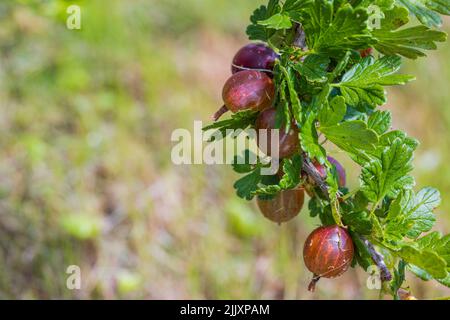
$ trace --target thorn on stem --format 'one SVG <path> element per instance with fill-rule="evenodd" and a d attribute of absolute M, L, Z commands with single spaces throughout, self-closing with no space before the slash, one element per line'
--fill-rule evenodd
<path fill-rule="evenodd" d="M 314 275 L 309 285 L 308 286 L 308 291 L 313 292 L 315 291 L 316 285 L 318 281 L 319 281 L 321 277 L 317 275 Z"/>
<path fill-rule="evenodd" d="M 223 105 L 212 117 L 213 120 L 216 121 L 224 114 L 227 112 L 228 112 L 228 107 L 227 109 L 226 105 Z"/>

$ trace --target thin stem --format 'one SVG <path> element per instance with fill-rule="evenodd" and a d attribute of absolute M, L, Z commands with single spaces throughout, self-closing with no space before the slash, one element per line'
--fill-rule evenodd
<path fill-rule="evenodd" d="M 376 216 L 375 212 L 381 203 L 382 200 L 380 200 L 373 206 L 371 211 L 370 213 L 370 217 L 374 225 L 375 229 L 375 231 L 379 237 L 383 238 L 384 236 L 384 232 L 382 227 L 379 221 L 377 216 Z"/>
<path fill-rule="evenodd" d="M 382 200 L 380 200 L 376 203 L 375 203 L 371 210 L 370 215 L 375 215 L 375 212 L 378 207 L 380 204 Z"/>
<path fill-rule="evenodd" d="M 235 65 L 237 64 L 232 63 L 232 67 L 234 67 L 241 70 L 245 70 L 256 71 L 268 73 L 274 74 L 273 70 L 265 69 L 249 68 L 241 66 Z"/>
<path fill-rule="evenodd" d="M 318 281 L 319 281 L 321 277 L 317 275 L 314 274 L 314 275 L 311 281 L 308 286 L 308 291 L 313 292 L 315 291 L 316 285 Z"/>
<path fill-rule="evenodd" d="M 332 215 L 334 220 L 336 224 L 340 226 L 344 226 L 339 212 L 339 200 L 338 196 L 331 198 L 329 192 L 329 187 L 325 180 L 322 177 L 316 168 L 312 163 L 311 159 L 304 153 L 303 164 L 303 170 L 320 189 L 325 197 L 330 202 L 332 211 Z"/>
<path fill-rule="evenodd" d="M 376 264 L 380 271 L 380 277 L 383 283 L 384 282 L 390 281 L 392 280 L 392 276 L 389 270 L 384 261 L 384 259 L 382 255 L 376 251 L 376 250 L 373 244 L 363 236 L 362 235 L 358 235 L 360 239 L 364 244 L 368 250 L 369 254 L 370 254 L 373 261 Z"/>
<path fill-rule="evenodd" d="M 341 200 L 339 201 L 344 202 L 353 196 L 358 192 L 360 191 L 360 188 L 355 188 L 354 190 L 346 194 L 339 199 Z"/>
<path fill-rule="evenodd" d="M 320 174 L 312 163 L 311 159 L 305 154 L 303 158 L 303 169 L 306 173 L 322 191 L 327 200 L 330 200 L 329 193 L 329 188 L 325 181 L 323 179 Z"/>
<path fill-rule="evenodd" d="M 228 109 L 225 105 L 223 106 L 217 111 L 216 112 L 212 117 L 213 120 L 216 121 L 224 114 L 229 111 L 228 110 Z"/>

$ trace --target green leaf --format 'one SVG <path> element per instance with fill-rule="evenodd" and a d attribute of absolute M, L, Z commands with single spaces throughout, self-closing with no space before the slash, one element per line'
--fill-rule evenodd
<path fill-rule="evenodd" d="M 275 30 L 266 28 L 266 27 L 257 23 L 260 21 L 266 20 L 275 14 L 280 12 L 281 8 L 279 5 L 279 0 L 270 0 L 268 6 L 262 6 L 255 10 L 250 18 L 251 24 L 247 28 L 246 32 L 250 40 L 259 40 L 268 42 L 271 37 L 275 34 Z"/>
<path fill-rule="evenodd" d="M 311 0 L 286 0 L 283 6 L 283 12 L 286 12 L 293 20 L 298 21 L 302 18 L 301 17 L 303 10 L 313 1 Z"/>
<path fill-rule="evenodd" d="M 435 252 L 446 261 L 447 265 L 447 269 L 450 269 L 450 233 L 444 236 L 439 232 L 435 231 L 423 237 L 418 239 L 416 243 L 419 249 L 424 249 L 431 250 Z"/>
<path fill-rule="evenodd" d="M 323 82 L 327 81 L 327 70 L 330 60 L 327 56 L 313 54 L 306 57 L 304 61 L 299 63 L 293 64 L 293 68 L 302 76 L 306 78 L 309 82 Z"/>
<path fill-rule="evenodd" d="M 385 231 L 385 235 L 391 239 L 401 241 L 405 235 L 410 238 L 416 238 L 423 232 L 430 231 L 435 222 L 435 217 L 433 213 L 434 209 L 439 206 L 441 200 L 439 192 L 435 189 L 431 188 L 424 188 L 416 194 L 411 190 L 405 190 L 401 192 L 397 199 L 392 202 L 389 212 L 386 218 Z"/>
<path fill-rule="evenodd" d="M 439 13 L 446 15 L 450 15 L 450 1 L 446 0 L 395 0 L 400 4 L 407 8 L 410 12 L 413 15 L 423 24 L 429 27 L 438 27 L 442 25 L 442 20 Z"/>
<path fill-rule="evenodd" d="M 406 244 L 398 253 L 398 255 L 407 262 L 416 266 L 430 274 L 433 278 L 437 279 L 441 279 L 446 278 L 448 274 L 446 268 L 446 264 L 445 260 L 436 253 L 430 250 L 420 250 Z"/>
<path fill-rule="evenodd" d="M 319 144 L 318 140 L 318 136 L 315 124 L 316 122 L 316 116 L 314 113 L 310 113 L 307 118 L 300 130 L 300 140 L 302 148 L 308 155 L 312 159 L 317 159 L 320 163 L 324 163 L 326 156 L 326 152 L 324 148 Z"/>
<path fill-rule="evenodd" d="M 303 159 L 301 155 L 296 154 L 292 158 L 283 160 L 283 170 L 284 174 L 279 183 L 280 187 L 284 190 L 286 190 L 294 188 L 300 183 L 301 171 Z"/>
<path fill-rule="evenodd" d="M 428 281 L 433 279 L 433 278 L 430 274 L 414 265 L 408 265 L 408 269 L 423 281 Z"/>
<path fill-rule="evenodd" d="M 355 244 L 355 256 L 356 260 L 361 267 L 365 270 L 367 271 L 367 270 L 373 263 L 371 256 L 366 246 L 361 239 L 359 235 L 350 229 L 350 234 L 354 244 Z"/>
<path fill-rule="evenodd" d="M 413 245 L 416 249 L 420 251 L 427 250 L 433 252 L 446 262 L 446 268 L 447 272 L 450 272 L 450 235 L 442 236 L 442 234 L 438 232 L 433 232 L 417 240 Z M 424 280 L 429 280 L 434 277 L 426 270 L 415 265 L 410 265 L 409 268 L 412 272 L 420 278 Z M 445 277 L 435 279 L 445 286 L 450 287 L 450 273 Z"/>
<path fill-rule="evenodd" d="M 369 201 L 366 197 L 362 191 L 358 191 L 355 195 L 353 199 L 352 204 L 355 210 L 360 211 L 365 210 L 367 207 L 369 203 Z"/>
<path fill-rule="evenodd" d="M 322 105 L 326 103 L 332 89 L 330 85 L 329 84 L 325 84 L 325 85 L 321 91 L 318 94 L 314 95 L 312 101 L 310 110 L 312 110 L 315 112 L 321 109 Z"/>
<path fill-rule="evenodd" d="M 402 7 L 395 7 L 391 10 L 384 12 L 385 16 L 382 20 L 380 29 L 374 29 L 371 34 L 376 38 L 377 42 L 374 46 L 378 51 L 386 55 L 394 55 L 398 54 L 408 58 L 415 59 L 418 57 L 425 56 L 424 50 L 435 50 L 437 47 L 435 42 L 445 42 L 447 37 L 445 33 L 440 31 L 432 30 L 425 26 L 416 26 L 396 31 L 400 26 L 407 24 L 409 20 L 408 15 L 408 10 Z"/>
<path fill-rule="evenodd" d="M 327 205 L 323 207 L 319 214 L 319 217 L 321 225 L 325 226 L 334 225 L 336 224 L 334 217 L 333 219 L 333 214 L 330 205 Z"/>
<path fill-rule="evenodd" d="M 330 83 L 331 82 L 335 80 L 347 67 L 350 61 L 350 58 L 352 54 L 351 51 L 346 51 L 346 52 L 343 57 L 339 60 L 336 67 L 331 74 L 329 78 Z"/>
<path fill-rule="evenodd" d="M 244 199 L 248 200 L 252 200 L 254 196 L 253 192 L 257 190 L 260 182 L 261 181 L 260 168 L 258 168 L 254 170 L 254 171 L 240 179 L 234 184 L 234 188 L 235 188 L 238 196 Z"/>
<path fill-rule="evenodd" d="M 347 4 L 340 6 L 338 10 L 334 13 L 333 1 L 323 0 L 316 0 L 312 6 L 306 10 L 306 16 L 302 22 L 307 38 L 308 47 L 318 53 L 327 53 L 345 50 L 346 49 L 358 49 L 366 46 L 371 42 L 371 37 L 368 31 L 366 22 L 368 17 L 366 10 L 362 8 L 358 9 L 353 9 L 351 5 Z"/>
<path fill-rule="evenodd" d="M 285 81 L 287 85 L 289 96 L 289 100 L 291 104 L 292 111 L 294 118 L 297 123 L 301 123 L 302 121 L 302 107 L 295 85 L 296 79 L 291 68 L 290 67 L 286 68 L 280 65 L 280 68 L 284 76 Z"/>
<path fill-rule="evenodd" d="M 213 129 L 217 129 L 221 134 L 223 138 L 227 136 L 227 130 L 234 130 L 241 129 L 243 130 L 254 124 L 259 113 L 253 111 L 247 110 L 249 111 L 243 111 L 232 115 L 230 119 L 219 121 L 212 124 L 203 128 L 202 130 L 205 131 Z"/>
<path fill-rule="evenodd" d="M 278 100 L 276 103 L 277 106 L 276 109 L 275 128 L 280 128 L 284 125 L 285 132 L 289 132 L 291 128 L 292 121 L 290 105 L 289 101 L 288 101 L 286 89 L 287 89 L 286 79 L 282 78 L 278 73 L 276 81 L 280 84 L 278 90 L 279 94 L 278 96 Z M 281 66 L 277 63 L 277 68 L 281 70 Z"/>
<path fill-rule="evenodd" d="M 288 190 L 297 187 L 300 182 L 302 163 L 302 157 L 299 155 L 295 155 L 289 159 L 285 159 L 283 162 L 283 177 L 279 180 L 278 184 L 271 184 L 259 185 L 258 188 L 252 191 L 252 195 L 267 196 L 273 196 L 284 190 Z M 264 176 L 261 180 L 262 183 L 265 183 Z"/>
<path fill-rule="evenodd" d="M 340 83 L 334 85 L 340 88 L 342 94 L 349 105 L 356 105 L 363 102 L 373 105 L 383 105 L 386 101 L 385 93 L 383 86 L 388 86 L 405 84 L 415 78 L 407 75 L 392 75 L 400 69 L 401 62 L 401 58 L 396 56 L 386 56 L 376 60 L 370 56 L 364 59 L 349 70 L 343 77 Z"/>
<path fill-rule="evenodd" d="M 311 217 L 315 217 L 320 215 L 320 214 L 323 210 L 323 206 L 320 199 L 318 197 L 314 197 L 312 198 L 311 198 L 308 204 L 308 206 L 309 212 Z"/>
<path fill-rule="evenodd" d="M 353 2 L 354 6 L 367 7 L 368 7 L 371 5 L 375 5 L 377 6 L 384 11 L 384 10 L 388 10 L 391 9 L 394 4 L 395 0 L 357 0 Z"/>
<path fill-rule="evenodd" d="M 324 103 L 319 113 L 319 119 L 320 125 L 326 127 L 335 125 L 342 121 L 346 114 L 347 109 L 344 98 L 341 96 L 336 96 L 328 103 Z"/>
<path fill-rule="evenodd" d="M 254 170 L 255 164 L 252 164 L 250 160 L 253 159 L 257 159 L 256 155 L 249 150 L 245 150 L 245 151 L 243 156 L 239 155 L 235 156 L 232 164 L 233 170 L 237 173 L 248 173 Z"/>
<path fill-rule="evenodd" d="M 388 111 L 377 111 L 370 115 L 370 116 L 368 120 L 368 128 L 374 130 L 377 134 L 381 135 L 385 133 L 391 127 L 392 123 L 392 116 L 390 112 Z"/>
<path fill-rule="evenodd" d="M 366 151 L 373 151 L 378 143 L 378 137 L 375 131 L 368 128 L 366 123 L 360 120 L 353 120 L 344 122 L 328 127 L 320 127 L 319 129 L 326 137 L 329 140 L 341 149 L 354 155 L 357 155 Z"/>
<path fill-rule="evenodd" d="M 426 235 L 421 238 L 417 239 L 417 241 L 416 243 L 418 247 L 422 249 L 425 248 L 429 248 L 434 246 L 442 237 L 441 233 L 436 231 L 434 232 L 432 232 Z"/>
<path fill-rule="evenodd" d="M 384 134 L 380 137 L 380 150 L 383 151 L 384 147 L 388 147 L 392 145 L 395 140 L 395 139 L 399 139 L 406 145 L 414 151 L 418 147 L 419 143 L 416 139 L 409 137 L 404 132 L 397 130 L 393 130 L 395 131 L 391 131 Z M 381 157 L 381 152 L 380 155 Z"/>
<path fill-rule="evenodd" d="M 366 235 L 370 235 L 372 231 L 373 225 L 369 215 L 366 211 L 359 211 L 345 212 L 342 215 L 342 219 L 344 223 L 344 224 L 349 226 L 355 231 L 361 234 Z"/>
<path fill-rule="evenodd" d="M 393 292 L 395 300 L 399 300 L 398 294 L 397 293 L 403 284 L 405 280 L 405 269 L 407 264 L 402 260 L 400 260 L 398 264 L 398 266 L 394 271 L 394 276 L 391 282 L 391 291 Z"/>
<path fill-rule="evenodd" d="M 259 21 L 258 24 L 264 26 L 269 29 L 280 30 L 288 29 L 292 28 L 292 23 L 290 18 L 289 15 L 282 13 L 278 13 L 265 20 Z"/>
<path fill-rule="evenodd" d="M 414 180 L 409 174 L 412 170 L 412 165 L 413 151 L 410 147 L 403 143 L 401 139 L 395 139 L 391 146 L 384 149 L 380 159 L 375 159 L 371 161 L 363 167 L 361 176 L 362 190 L 368 199 L 375 203 L 380 202 L 385 196 L 394 197 L 404 188 L 411 188 L 414 184 Z"/>

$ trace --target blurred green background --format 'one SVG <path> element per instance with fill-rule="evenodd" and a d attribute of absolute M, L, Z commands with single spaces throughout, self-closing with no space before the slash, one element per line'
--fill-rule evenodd
<path fill-rule="evenodd" d="M 230 62 L 235 52 L 246 43 L 245 28 L 252 10 L 265 1 L 214 0 L 54 1 L 23 0 L 0 2 L 0 299 L 66 298 L 225 299 L 359 299 L 377 298 L 378 292 L 366 288 L 367 273 L 353 269 L 338 279 L 321 281 L 315 294 L 305 290 L 311 276 L 305 269 L 301 255 L 304 239 L 318 223 L 305 209 L 297 219 L 280 227 L 264 219 L 253 205 L 236 198 L 232 186 L 235 176 L 228 166 L 174 166 L 170 161 L 172 131 L 177 127 L 192 130 L 194 120 L 209 121 L 211 113 L 220 106 L 222 85 L 230 74 Z M 417 81 L 404 87 L 390 89 L 388 108 L 394 111 L 395 127 L 403 129 L 422 142 L 415 159 L 418 186 L 433 185 L 442 190 L 443 204 L 437 212 L 438 230 L 450 232 L 450 169 L 449 160 L 450 108 L 450 45 L 446 43 L 426 58 L 406 63 L 404 71 L 417 75 Z M 437 283 L 417 281 L 409 274 L 408 283 L 419 298 L 449 295 L 450 291 Z M 82 31 L 66 29 L 67 7 L 73 3 L 81 5 Z M 79 265 L 82 277 L 82 290 L 69 290 L 66 286 L 68 265 Z M 335 156 L 345 163 L 353 186 L 357 183 L 358 169 L 334 150 Z"/>

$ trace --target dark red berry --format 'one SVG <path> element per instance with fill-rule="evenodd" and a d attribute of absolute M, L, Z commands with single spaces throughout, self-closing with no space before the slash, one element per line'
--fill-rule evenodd
<path fill-rule="evenodd" d="M 344 187 L 346 184 L 346 173 L 344 168 L 337 160 L 332 157 L 328 156 L 327 158 L 330 163 L 334 166 L 338 175 L 338 181 L 339 187 Z M 327 176 L 327 171 L 325 166 L 317 162 L 314 162 L 314 165 L 317 170 L 322 178 L 325 179 Z"/>
<path fill-rule="evenodd" d="M 276 115 L 276 108 L 270 108 L 261 112 L 256 121 L 255 127 L 258 132 L 257 140 L 260 150 L 269 156 L 276 156 L 272 155 L 271 144 L 271 132 L 275 129 Z M 278 144 L 279 152 L 279 158 L 286 158 L 291 156 L 298 150 L 299 146 L 299 133 L 297 128 L 293 123 L 290 130 L 287 134 L 283 127 L 279 129 L 279 146 Z M 267 139 L 266 143 L 260 143 L 259 134 L 262 129 L 267 129 Z"/>
<path fill-rule="evenodd" d="M 294 189 L 292 190 L 287 190 L 283 191 L 277 195 L 274 199 L 267 200 L 257 199 L 257 204 L 260 210 L 265 217 L 270 220 L 277 223 L 281 223 L 286 222 L 292 219 L 298 215 L 302 208 L 304 203 L 304 189 Z"/>
<path fill-rule="evenodd" d="M 315 283 L 322 277 L 329 278 L 334 278 L 343 274 L 351 264 L 354 253 L 354 248 L 352 240 L 347 230 L 334 224 L 333 226 L 323 226 L 316 229 L 310 234 L 305 243 L 303 252 L 303 256 L 306 267 L 315 275 L 309 289 L 313 292 Z"/>
<path fill-rule="evenodd" d="M 274 84 L 271 78 L 262 72 L 251 70 L 246 70 L 235 74 L 228 79 L 224 86 L 222 95 L 225 104 L 212 118 L 216 120 L 224 113 L 229 110 L 234 113 L 241 111 L 248 110 L 260 111 L 272 106 L 275 94 L 275 89 Z"/>
<path fill-rule="evenodd" d="M 362 50 L 360 50 L 360 56 L 363 58 L 367 57 L 371 55 L 372 55 L 373 51 L 373 48 L 370 47 Z"/>
<path fill-rule="evenodd" d="M 325 166 L 325 165 L 320 164 L 320 163 L 316 161 L 313 163 L 316 169 L 319 173 L 323 180 L 324 179 L 327 177 L 327 170 Z"/>
<path fill-rule="evenodd" d="M 252 43 L 245 46 L 238 51 L 235 56 L 232 63 L 232 74 L 245 70 L 252 69 L 269 72 L 273 70 L 274 65 L 275 61 L 279 56 L 269 47 L 264 44 L 260 43 Z"/>

